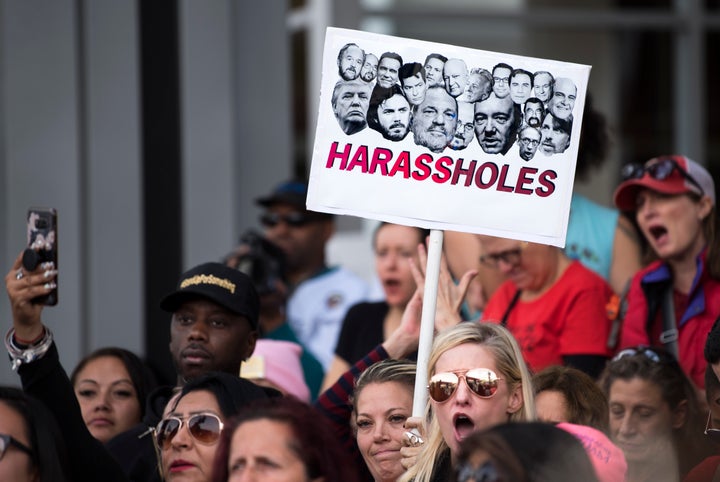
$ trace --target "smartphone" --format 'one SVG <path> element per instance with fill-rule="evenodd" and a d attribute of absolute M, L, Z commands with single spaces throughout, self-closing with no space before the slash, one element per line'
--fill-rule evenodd
<path fill-rule="evenodd" d="M 39 264 L 50 261 L 54 262 L 55 269 L 58 269 L 58 226 L 56 209 L 52 208 L 30 207 L 27 213 L 27 246 L 23 255 L 23 265 L 26 270 L 31 271 L 35 270 Z M 56 288 L 46 295 L 32 299 L 33 303 L 48 305 L 56 305 L 58 301 L 58 277 L 54 278 Z"/>

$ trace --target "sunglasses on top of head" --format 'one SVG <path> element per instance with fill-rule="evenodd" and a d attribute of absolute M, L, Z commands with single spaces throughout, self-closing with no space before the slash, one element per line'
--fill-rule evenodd
<path fill-rule="evenodd" d="M 192 415 L 186 420 L 173 416 L 167 417 L 161 420 L 156 427 L 154 432 L 158 447 L 163 450 L 170 448 L 172 440 L 178 433 L 181 429 L 183 424 L 186 424 L 190 435 L 197 441 L 205 445 L 211 445 L 218 441 L 224 425 L 218 416 L 212 413 L 198 413 Z"/>
<path fill-rule="evenodd" d="M 619 351 L 612 359 L 613 362 L 626 358 L 636 356 L 641 356 L 655 363 L 659 363 L 676 364 L 677 362 L 673 356 L 669 353 L 660 349 L 656 349 L 641 345 L 636 347 L 628 348 Z"/>
<path fill-rule="evenodd" d="M 623 180 L 638 179 L 642 178 L 647 172 L 652 179 L 662 181 L 668 178 L 675 170 L 688 181 L 694 185 L 698 190 L 701 196 L 705 194 L 703 189 L 697 181 L 689 174 L 672 158 L 665 158 L 648 165 L 643 165 L 635 163 L 628 164 L 623 167 L 621 172 Z"/>
<path fill-rule="evenodd" d="M 465 371 L 465 373 L 445 372 L 437 373 L 430 378 L 428 388 L 428 392 L 431 399 L 438 403 L 444 402 L 450 399 L 456 391 L 461 378 L 465 380 L 466 386 L 477 396 L 483 398 L 490 398 L 497 392 L 499 379 L 493 370 L 483 368 L 476 368 Z"/>

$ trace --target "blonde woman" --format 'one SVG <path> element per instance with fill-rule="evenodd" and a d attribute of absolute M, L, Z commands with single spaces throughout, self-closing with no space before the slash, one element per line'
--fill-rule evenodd
<path fill-rule="evenodd" d="M 530 375 L 517 343 L 507 329 L 497 324 L 465 322 L 457 325 L 442 332 L 435 338 L 428 363 L 429 397 L 426 413 L 426 429 L 422 437 L 426 440 L 419 451 L 412 448 L 405 448 L 403 463 L 409 468 L 400 481 L 428 482 L 449 480 L 452 476 L 452 463 L 459 453 L 460 443 L 472 433 L 502 423 L 535 420 L 535 414 Z"/>

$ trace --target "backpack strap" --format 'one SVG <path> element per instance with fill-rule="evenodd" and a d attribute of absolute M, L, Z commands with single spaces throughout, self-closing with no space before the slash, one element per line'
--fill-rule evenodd
<path fill-rule="evenodd" d="M 658 339 L 668 351 L 674 356 L 676 360 L 679 360 L 678 336 L 679 334 L 676 322 L 673 295 L 673 284 L 669 282 L 662 294 L 661 309 L 662 331 Z"/>
<path fill-rule="evenodd" d="M 679 353 L 677 340 L 679 334 L 676 323 L 673 296 L 673 281 L 669 279 L 662 282 L 642 284 L 642 288 L 644 293 L 648 308 L 648 313 L 646 323 L 646 332 L 650 341 L 650 345 L 662 346 L 676 358 L 679 360 Z M 653 340 L 652 334 L 653 328 L 656 322 L 658 312 L 660 312 L 661 324 L 661 334 L 657 340 Z"/>

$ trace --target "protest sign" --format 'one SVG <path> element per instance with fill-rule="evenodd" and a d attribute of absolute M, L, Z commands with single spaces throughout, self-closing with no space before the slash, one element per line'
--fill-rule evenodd
<path fill-rule="evenodd" d="M 585 97 L 590 66 L 479 50 L 337 28 L 328 28 L 325 41 L 320 101 L 307 201 L 310 210 L 355 216 L 440 230 L 455 230 L 564 246 Z"/>

